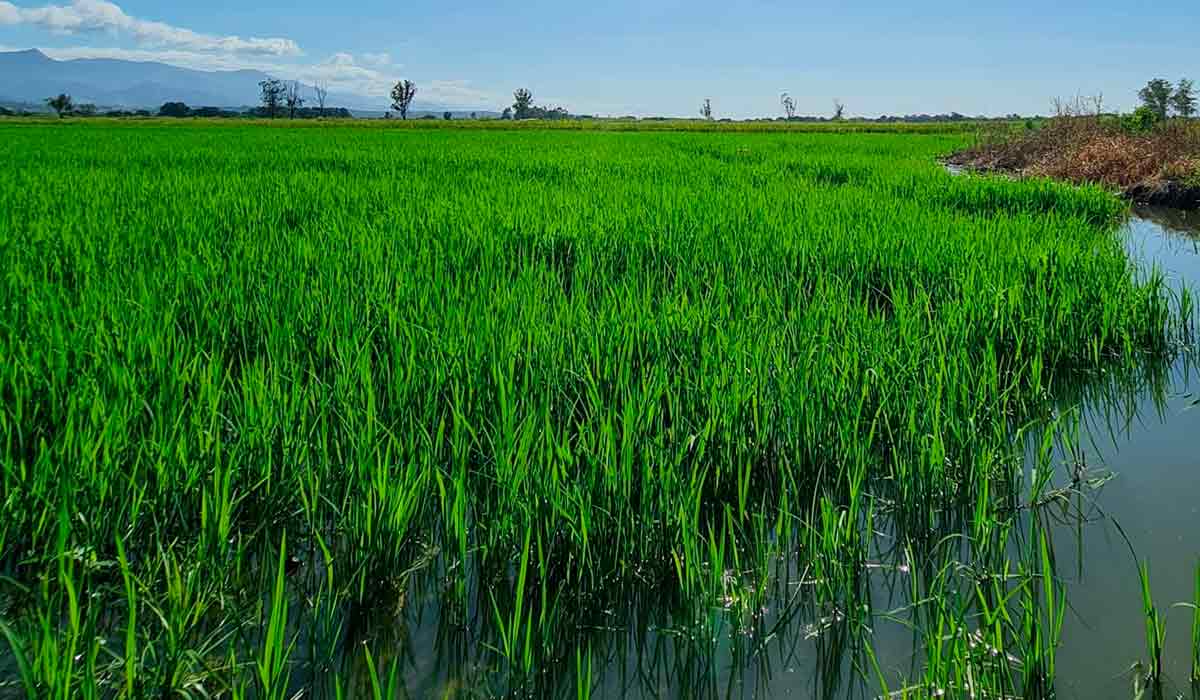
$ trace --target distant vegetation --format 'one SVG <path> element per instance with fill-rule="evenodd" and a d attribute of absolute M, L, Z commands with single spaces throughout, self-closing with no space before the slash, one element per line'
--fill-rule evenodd
<path fill-rule="evenodd" d="M 283 81 L 271 78 L 260 82 L 259 107 L 239 110 L 211 107 L 188 108 L 182 102 L 169 102 L 156 112 L 159 117 L 213 117 L 230 118 L 242 116 L 273 119 L 283 116 L 294 119 L 333 118 L 353 118 L 353 112 L 343 108 L 327 108 L 328 86 L 318 85 L 306 88 L 296 81 Z M 782 116 L 733 120 L 727 118 L 717 119 L 712 100 L 705 98 L 700 105 L 699 115 L 702 120 L 717 123 L 760 123 L 770 121 L 813 123 L 829 122 L 898 124 L 909 123 L 917 124 L 959 122 L 987 123 L 1023 122 L 1032 127 L 1042 122 L 1046 117 L 1011 114 L 1001 117 L 970 116 L 962 113 L 887 115 L 872 118 L 847 116 L 845 103 L 834 99 L 831 115 L 823 116 L 798 114 L 797 102 L 788 92 L 780 94 Z M 1130 131 L 1146 131 L 1173 117 L 1189 119 L 1197 114 L 1197 94 L 1192 81 L 1184 79 L 1175 84 L 1163 79 L 1154 79 L 1137 93 L 1142 104 L 1137 110 L 1121 117 L 1122 124 Z M 523 87 L 513 92 L 514 102 L 500 113 L 500 120 L 593 120 L 598 118 L 585 114 L 573 114 L 561 106 L 552 107 L 536 105 L 532 90 Z M 76 105 L 69 94 L 46 99 L 45 104 L 60 116 L 151 116 L 146 111 L 114 110 L 102 111 L 94 105 Z M 419 87 L 411 79 L 396 82 L 391 92 L 391 109 L 383 116 L 390 117 L 393 112 L 405 121 L 410 114 Z M 17 107 L 0 108 L 0 116 L 30 116 L 36 113 L 31 106 Z M 687 121 L 673 118 L 647 117 L 619 117 L 615 121 L 670 122 Z M 432 114 L 444 117 L 449 111 L 441 110 Z M 470 112 L 470 119 L 475 120 L 478 113 Z"/>
<path fill-rule="evenodd" d="M 71 113 L 73 106 L 73 102 L 71 97 L 66 94 L 60 94 L 54 97 L 47 98 L 46 103 L 60 118 L 65 114 Z"/>
<path fill-rule="evenodd" d="M 513 92 L 514 102 L 511 108 L 507 108 L 502 115 L 502 119 L 528 120 L 532 119 L 543 120 L 558 120 L 572 118 L 571 114 L 563 107 L 546 107 L 535 105 L 532 91 L 526 88 L 521 88 Z"/>
<path fill-rule="evenodd" d="M 400 114 L 401 119 L 407 119 L 409 110 L 417 92 L 416 84 L 409 80 L 403 80 L 396 83 L 391 92 L 392 104 L 392 109 Z"/>
<path fill-rule="evenodd" d="M 1023 129 L 1002 128 L 985 131 L 979 145 L 954 155 L 950 162 L 983 171 L 998 171 L 1106 185 L 1137 201 L 1186 208 L 1200 208 L 1200 124 L 1194 118 L 1197 100 L 1191 80 L 1181 80 L 1177 86 L 1158 78 L 1149 82 L 1138 94 L 1142 104 L 1135 111 L 1122 115 L 1105 112 L 1102 96 L 1055 101 L 1055 117 Z"/>
<path fill-rule="evenodd" d="M 182 103 L 168 103 L 163 105 L 158 112 L 158 116 L 180 118 L 192 117 L 197 118 L 273 118 L 268 107 L 259 107 L 244 111 L 227 110 L 213 107 L 204 107 L 192 108 Z M 354 117 L 349 110 L 342 108 L 299 107 L 289 108 L 289 118 L 296 119 L 310 119 L 329 118 L 348 119 Z"/>
<path fill-rule="evenodd" d="M 1173 114 L 1185 119 L 1190 118 L 1196 114 L 1197 100 L 1193 82 L 1188 79 L 1181 80 L 1177 86 L 1173 86 L 1169 81 L 1160 78 L 1149 81 L 1146 86 L 1139 91 L 1138 95 L 1144 107 L 1152 112 L 1158 120 L 1163 121 Z"/>

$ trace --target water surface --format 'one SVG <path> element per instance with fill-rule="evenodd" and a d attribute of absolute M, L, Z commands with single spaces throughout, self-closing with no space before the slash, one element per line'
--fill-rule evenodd
<path fill-rule="evenodd" d="M 1156 386 L 1142 387 L 1140 394 L 1131 396 L 1117 388 L 1107 399 L 1095 399 L 1084 413 L 1085 432 L 1080 455 L 1092 469 L 1112 471 L 1113 478 L 1095 497 L 1098 517 L 1075 534 L 1059 531 L 1057 541 L 1063 557 L 1060 573 L 1070 581 L 1069 594 L 1074 613 L 1068 613 L 1061 653 L 1060 694 L 1073 698 L 1130 698 L 1131 676 L 1121 672 L 1146 656 L 1139 581 L 1134 556 L 1148 562 L 1155 601 L 1167 616 L 1166 663 L 1174 687 L 1167 687 L 1168 694 L 1186 691 L 1190 669 L 1190 609 L 1169 607 L 1194 600 L 1194 577 L 1200 561 L 1200 377 L 1193 354 L 1179 358 Z M 1170 287 L 1200 290 L 1200 215 L 1165 209 L 1138 209 L 1125 230 L 1130 256 L 1144 268 L 1156 267 L 1165 273 Z"/>

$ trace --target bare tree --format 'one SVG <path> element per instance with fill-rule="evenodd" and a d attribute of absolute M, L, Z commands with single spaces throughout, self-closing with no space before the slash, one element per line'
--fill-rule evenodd
<path fill-rule="evenodd" d="M 391 92 L 391 96 L 393 103 L 391 108 L 400 114 L 401 118 L 406 120 L 412 102 L 415 97 L 417 90 L 415 83 L 409 80 L 403 80 L 396 83 Z"/>
<path fill-rule="evenodd" d="M 71 113 L 73 106 L 73 102 L 71 96 L 64 93 L 51 98 L 46 99 L 45 102 L 50 108 L 56 112 L 57 116 L 61 119 L 65 113 Z"/>
<path fill-rule="evenodd" d="M 705 119 L 711 121 L 713 117 L 712 107 L 710 98 L 705 98 L 701 106 L 700 111 L 701 116 Z"/>
<path fill-rule="evenodd" d="M 832 119 L 835 121 L 840 121 L 844 119 L 845 105 L 838 99 L 833 100 L 834 108 L 834 113 Z"/>
<path fill-rule="evenodd" d="M 789 121 L 795 117 L 796 107 L 795 100 L 786 92 L 781 94 L 780 100 L 786 116 Z"/>
<path fill-rule="evenodd" d="M 259 83 L 261 91 L 261 101 L 268 118 L 275 119 L 284 100 L 286 89 L 285 84 L 276 79 L 269 79 Z"/>
<path fill-rule="evenodd" d="M 322 82 L 318 82 L 313 87 L 314 95 L 319 111 L 319 116 L 323 117 L 325 114 L 326 103 L 328 94 L 328 85 Z"/>
<path fill-rule="evenodd" d="M 513 113 L 514 119 L 525 119 L 530 117 L 533 110 L 533 94 L 528 88 L 521 88 L 513 92 L 514 98 Z"/>
<path fill-rule="evenodd" d="M 1197 111 L 1197 98 L 1193 82 L 1188 79 L 1181 79 L 1178 84 L 1171 98 L 1172 107 L 1178 116 L 1187 119 L 1195 115 Z"/>
<path fill-rule="evenodd" d="M 289 111 L 289 119 L 294 119 L 297 111 L 302 108 L 305 101 L 300 92 L 300 85 L 297 80 L 290 83 L 286 84 L 285 97 L 285 101 Z"/>

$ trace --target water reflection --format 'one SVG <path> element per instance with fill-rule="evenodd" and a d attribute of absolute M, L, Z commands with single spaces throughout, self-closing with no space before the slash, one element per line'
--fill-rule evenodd
<path fill-rule="evenodd" d="M 1095 384 L 1082 416 L 1083 438 L 1077 458 L 1113 471 L 1113 483 L 1096 497 L 1096 506 L 1107 517 L 1087 530 L 1074 547 L 1064 545 L 1061 549 L 1076 556 L 1063 573 L 1070 575 L 1069 593 L 1074 613 L 1067 618 L 1058 689 L 1068 698 L 1130 698 L 1130 679 L 1119 671 L 1146 657 L 1138 578 L 1130 545 L 1138 558 L 1149 562 L 1153 593 L 1160 608 L 1167 608 L 1166 672 L 1176 687 L 1167 689 L 1169 695 L 1185 692 L 1190 671 L 1190 610 L 1168 606 L 1193 600 L 1194 577 L 1200 557 L 1200 448 L 1200 408 L 1195 403 L 1200 394 L 1200 377 L 1194 352 L 1180 358 L 1163 375 L 1143 377 L 1131 387 L 1115 382 Z M 1157 266 L 1175 288 L 1200 289 L 1200 214 L 1149 208 L 1137 211 L 1128 228 L 1129 254 L 1143 266 Z"/>

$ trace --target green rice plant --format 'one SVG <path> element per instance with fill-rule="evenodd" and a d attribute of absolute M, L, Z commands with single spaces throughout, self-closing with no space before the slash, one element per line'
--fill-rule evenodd
<path fill-rule="evenodd" d="M 22 688 L 30 699 L 37 696 L 36 683 L 29 663 L 24 654 L 24 643 L 17 636 L 10 627 L 0 620 L 0 633 L 3 633 L 10 650 Z"/>
<path fill-rule="evenodd" d="M 295 644 L 294 640 L 289 642 L 287 629 L 289 605 L 285 588 L 286 536 L 280 543 L 278 565 L 273 592 L 270 599 L 270 607 L 264 632 L 261 652 L 255 663 L 256 667 L 259 697 L 274 699 L 288 698 L 290 686 L 289 682 L 288 659 Z M 368 652 L 368 664 L 371 658 Z"/>
<path fill-rule="evenodd" d="M 532 610 L 526 616 L 523 611 L 530 553 L 530 537 L 533 531 L 527 528 L 513 595 L 513 603 L 510 614 L 506 615 L 502 613 L 494 597 L 491 601 L 497 629 L 500 637 L 500 646 L 496 649 L 512 667 L 526 674 L 531 670 L 533 659 L 533 650 L 531 637 L 534 627 L 532 621 Z"/>
<path fill-rule="evenodd" d="M 576 696 L 577 700 L 590 700 L 592 693 L 592 681 L 593 677 L 592 660 L 592 653 L 590 649 L 585 653 L 582 648 L 577 648 L 575 660 L 576 666 Z"/>
<path fill-rule="evenodd" d="M 398 673 L 399 665 L 394 662 L 387 665 L 390 670 L 386 670 L 386 680 L 377 672 L 374 658 L 368 647 L 364 646 L 363 650 L 367 669 L 367 677 L 370 686 L 371 698 L 375 700 L 383 700 L 398 697 L 399 679 Z M 340 698 L 340 684 L 338 693 Z"/>
<path fill-rule="evenodd" d="M 1192 654 L 1191 673 L 1191 680 L 1193 685 L 1200 684 L 1200 565 L 1198 563 L 1195 580 L 1195 591 L 1192 612 L 1191 643 Z"/>
<path fill-rule="evenodd" d="M 138 662 L 137 635 L 137 594 L 127 556 L 121 541 L 118 537 L 116 541 L 117 555 L 125 591 L 126 604 L 128 609 L 128 619 L 125 632 L 124 649 L 125 695 L 129 698 L 135 697 L 135 688 L 137 684 Z"/>
<path fill-rule="evenodd" d="M 1146 680 L 1151 687 L 1160 688 L 1164 679 L 1163 668 L 1163 658 L 1166 630 L 1165 620 L 1160 614 L 1154 604 L 1149 578 L 1148 564 L 1143 562 L 1139 564 L 1139 576 L 1145 625 L 1145 639 L 1148 658 L 1146 668 Z"/>
<path fill-rule="evenodd" d="M 1100 372 L 1171 361 L 1182 340 L 1191 297 L 1168 294 L 1161 273 L 1135 274 L 1115 229 L 1125 207 L 1101 189 L 948 176 L 935 160 L 968 140 L 961 129 L 747 126 L 612 124 L 292 127 L 251 123 L 130 124 L 99 121 L 82 124 L 0 123 L 7 158 L 0 205 L 0 578 L 5 629 L 23 683 L 42 696 L 200 693 L 278 697 L 313 691 L 332 675 L 331 695 L 419 673 L 394 646 L 427 644 L 433 618 L 453 669 L 497 694 L 579 694 L 584 670 L 599 688 L 611 636 L 653 636 L 693 665 L 663 672 L 688 690 L 715 695 L 717 651 L 751 668 L 799 637 L 821 647 L 821 686 L 843 689 L 850 670 L 890 669 L 866 643 L 882 608 L 911 626 L 925 686 L 1016 693 L 1012 654 L 1051 683 L 1064 603 L 1046 533 L 1022 527 L 1028 514 L 1064 498 L 1053 486 L 1049 441 L 1031 483 L 1022 483 L 1025 437 L 1058 431 L 1046 418 Z M 887 577 L 899 600 L 883 608 L 877 589 Z"/>

